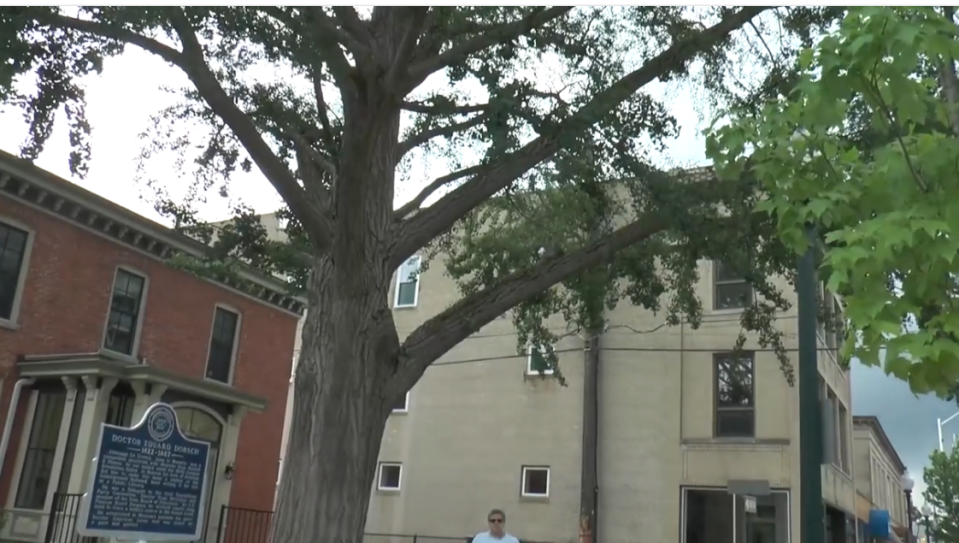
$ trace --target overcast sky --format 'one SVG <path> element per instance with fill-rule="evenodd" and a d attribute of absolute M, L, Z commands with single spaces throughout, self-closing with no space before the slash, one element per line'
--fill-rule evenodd
<path fill-rule="evenodd" d="M 143 145 L 138 136 L 147 125 L 151 115 L 174 100 L 160 89 L 161 85 L 177 86 L 184 81 L 182 74 L 151 55 L 131 47 L 123 56 L 106 61 L 103 76 L 87 79 L 88 117 L 93 128 L 93 156 L 89 176 L 84 180 L 71 178 L 67 164 L 68 142 L 66 131 L 59 126 L 37 164 L 98 194 L 155 220 L 160 220 L 149 204 L 140 199 L 141 187 L 135 183 L 137 157 Z M 956 411 L 954 406 L 931 397 L 915 399 L 905 383 L 884 375 L 880 369 L 856 367 L 853 373 L 853 413 L 859 415 L 877 415 L 902 458 L 916 478 L 921 491 L 921 474 L 929 453 L 937 444 L 936 417 L 948 417 Z M 670 143 L 665 157 L 673 164 L 687 166 L 705 164 L 704 143 L 700 133 L 704 127 L 691 92 L 673 91 L 668 101 L 681 126 L 681 136 Z M 237 194 L 259 212 L 274 211 L 281 201 L 271 186 L 255 172 L 238 178 L 233 185 Z M 16 154 L 26 132 L 26 125 L 17 111 L 0 111 L 0 148 Z M 201 209 L 203 217 L 209 220 L 218 220 L 228 217 L 228 207 L 222 199 L 212 195 L 212 201 Z M 400 188 L 399 200 L 409 198 L 432 177 L 414 171 L 414 179 Z M 152 177 L 176 179 L 172 157 L 167 163 L 153 159 L 150 163 Z M 946 428 L 946 434 L 959 433 L 959 419 Z M 657 88 L 652 94 L 662 96 L 662 88 Z"/>

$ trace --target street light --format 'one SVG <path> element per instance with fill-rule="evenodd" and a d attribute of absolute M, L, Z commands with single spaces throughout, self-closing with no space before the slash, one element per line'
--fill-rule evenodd
<path fill-rule="evenodd" d="M 907 521 L 908 527 L 908 533 L 911 534 L 913 530 L 913 514 L 912 493 L 915 483 L 914 479 L 912 478 L 907 469 L 901 476 L 901 484 L 906 500 Z"/>
<path fill-rule="evenodd" d="M 923 516 L 924 523 L 924 531 L 926 538 L 927 543 L 931 541 L 930 520 L 929 518 L 932 513 L 932 509 L 928 503 L 924 503 L 921 509 L 921 512 Z"/>
<path fill-rule="evenodd" d="M 944 420 L 937 418 L 938 434 L 938 443 L 940 452 L 944 452 L 944 445 L 943 440 L 942 427 L 957 417 L 959 417 L 959 411 Z"/>

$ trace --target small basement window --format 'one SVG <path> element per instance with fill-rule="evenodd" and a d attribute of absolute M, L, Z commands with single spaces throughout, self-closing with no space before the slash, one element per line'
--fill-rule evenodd
<path fill-rule="evenodd" d="M 409 399 L 410 393 L 408 392 L 404 395 L 397 401 L 392 410 L 393 413 L 408 413 Z"/>
<path fill-rule="evenodd" d="M 391 491 L 396 491 L 400 490 L 401 486 L 402 464 L 397 463 L 380 462 L 378 472 L 378 481 L 377 486 L 378 490 Z"/>
<path fill-rule="evenodd" d="M 522 471 L 522 496 L 527 497 L 549 497 L 550 473 L 550 469 L 546 467 L 523 466 Z"/>
<path fill-rule="evenodd" d="M 550 375 L 554 373 L 554 369 L 550 367 L 546 358 L 549 347 L 535 346 L 528 347 L 527 368 L 527 374 L 532 375 Z"/>

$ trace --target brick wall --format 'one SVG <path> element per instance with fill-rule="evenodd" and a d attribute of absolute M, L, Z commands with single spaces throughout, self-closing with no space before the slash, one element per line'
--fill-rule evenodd
<path fill-rule="evenodd" d="M 11 391 L 17 376 L 13 369 L 17 355 L 94 352 L 100 348 L 116 266 L 124 265 L 148 276 L 143 325 L 138 354 L 150 364 L 200 379 L 204 373 L 215 303 L 223 303 L 239 310 L 242 316 L 238 352 L 233 384 L 238 389 L 268 399 L 269 405 L 264 413 L 249 413 L 244 420 L 236 460 L 237 476 L 233 485 L 232 505 L 269 509 L 272 505 L 297 318 L 220 286 L 166 266 L 159 261 L 51 215 L 0 196 L 0 221 L 11 218 L 34 230 L 32 252 L 24 270 L 27 275 L 16 331 L 0 327 L 0 376 L 7 374 L 0 397 L 0 413 L 7 414 Z M 0 481 L 0 497 L 5 499 L 21 433 L 15 427 Z M 23 400 L 17 416 L 22 419 Z"/>

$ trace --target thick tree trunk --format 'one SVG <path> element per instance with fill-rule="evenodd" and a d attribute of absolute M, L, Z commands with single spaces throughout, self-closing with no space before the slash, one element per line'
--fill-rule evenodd
<path fill-rule="evenodd" d="M 371 266 L 357 278 L 370 286 L 362 295 L 348 294 L 334 286 L 336 282 L 330 261 L 324 260 L 316 266 L 310 286 L 310 309 L 304 325 L 302 347 L 295 380 L 295 401 L 289 442 L 272 530 L 272 543 L 361 543 L 382 435 L 394 398 L 387 397 L 387 381 L 396 368 L 385 355 L 398 343 L 386 297 L 390 277 Z"/>

